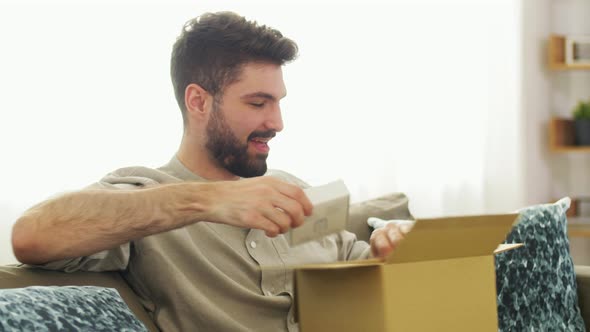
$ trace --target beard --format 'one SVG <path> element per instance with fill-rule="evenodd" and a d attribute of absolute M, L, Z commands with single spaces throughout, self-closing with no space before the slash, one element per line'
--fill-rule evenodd
<path fill-rule="evenodd" d="M 207 136 L 206 148 L 209 152 L 211 157 L 222 167 L 237 176 L 247 178 L 265 175 L 267 171 L 267 165 L 266 160 L 269 154 L 257 154 L 254 156 L 248 156 L 248 142 L 253 138 L 268 138 L 276 136 L 276 132 L 271 130 L 267 131 L 256 131 L 250 134 L 246 142 L 242 143 L 236 136 L 227 123 L 217 102 L 214 102 L 210 118 L 206 128 Z"/>

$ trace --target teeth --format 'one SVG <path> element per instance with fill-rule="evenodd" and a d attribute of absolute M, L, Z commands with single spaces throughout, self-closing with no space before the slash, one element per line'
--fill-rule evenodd
<path fill-rule="evenodd" d="M 252 139 L 253 141 L 263 143 L 267 143 L 270 139 Z"/>

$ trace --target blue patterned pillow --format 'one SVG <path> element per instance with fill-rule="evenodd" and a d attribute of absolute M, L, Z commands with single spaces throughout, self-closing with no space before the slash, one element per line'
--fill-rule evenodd
<path fill-rule="evenodd" d="M 47 287 L 33 286 L 32 287 L 0 290 L 0 331 L 148 331 L 145 327 L 133 314 L 115 289 L 90 286 L 67 286 L 63 287 L 51 286 Z"/>
<path fill-rule="evenodd" d="M 496 255 L 499 331 L 586 331 L 578 305 L 577 290 L 573 261 L 570 255 L 567 228 L 566 212 L 570 205 L 571 200 L 567 197 L 553 204 L 537 205 L 521 210 L 518 221 L 504 243 L 525 243 L 524 247 Z"/>

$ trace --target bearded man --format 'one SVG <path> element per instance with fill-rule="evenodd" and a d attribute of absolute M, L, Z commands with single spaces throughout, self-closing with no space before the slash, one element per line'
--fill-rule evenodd
<path fill-rule="evenodd" d="M 186 23 L 173 47 L 171 62 L 171 75 L 176 98 L 183 116 L 184 134 L 178 151 L 167 164 L 159 168 L 129 167 L 116 170 L 86 189 L 61 195 L 32 207 L 14 224 L 12 241 L 15 255 L 22 263 L 63 271 L 119 271 L 134 290 L 160 329 L 168 331 L 295 331 L 293 275 L 287 267 L 296 264 L 340 261 L 387 255 L 403 235 L 392 225 L 374 232 L 370 246 L 346 231 L 290 248 L 282 233 L 302 224 L 314 208 L 302 190 L 307 184 L 285 172 L 267 170 L 266 160 L 269 153 L 269 141 L 283 129 L 280 102 L 286 95 L 281 66 L 297 57 L 297 45 L 276 30 L 253 22 L 231 12 L 205 14 Z M 284 269 L 259 269 L 270 264 Z"/>

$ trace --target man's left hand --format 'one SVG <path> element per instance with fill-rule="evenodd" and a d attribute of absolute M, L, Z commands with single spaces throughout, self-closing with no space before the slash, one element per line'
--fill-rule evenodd
<path fill-rule="evenodd" d="M 372 257 L 376 257 L 383 258 L 390 254 L 404 238 L 404 234 L 399 225 L 394 223 L 389 223 L 381 228 L 374 230 L 370 238 L 371 254 Z"/>

